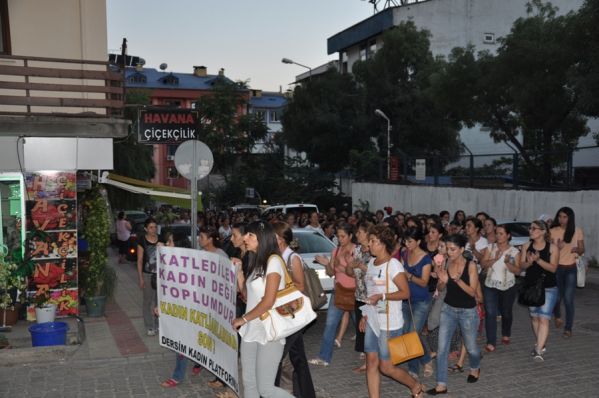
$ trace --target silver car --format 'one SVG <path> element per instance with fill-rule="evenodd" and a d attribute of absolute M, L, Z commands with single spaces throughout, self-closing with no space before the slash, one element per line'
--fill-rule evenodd
<path fill-rule="evenodd" d="M 334 289 L 334 279 L 326 275 L 325 267 L 313 261 L 316 255 L 323 255 L 329 257 L 336 246 L 332 241 L 320 233 L 307 229 L 295 228 L 292 230 L 294 240 L 299 241 L 299 249 L 296 250 L 300 255 L 307 266 L 315 270 L 319 277 L 322 286 L 327 296 L 327 303 L 321 309 L 327 309 L 331 298 L 331 294 Z"/>

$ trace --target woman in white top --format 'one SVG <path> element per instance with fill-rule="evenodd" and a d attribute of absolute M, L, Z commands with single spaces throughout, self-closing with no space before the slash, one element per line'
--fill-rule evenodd
<path fill-rule="evenodd" d="M 369 229 L 369 246 L 370 254 L 374 257 L 369 262 L 366 277 L 366 282 L 368 298 L 364 311 L 365 315 L 360 322 L 360 329 L 365 332 L 364 350 L 366 354 L 368 391 L 370 398 L 379 398 L 381 373 L 409 387 L 413 397 L 423 397 L 423 386 L 402 368 L 394 366 L 390 360 L 390 355 L 386 339 L 401 335 L 403 323 L 402 308 L 402 301 L 410 298 L 410 292 L 408 283 L 402 264 L 391 255 L 395 245 L 395 235 L 389 227 L 382 225 L 375 225 Z M 370 312 L 372 318 L 367 317 Z"/>
<path fill-rule="evenodd" d="M 277 291 L 284 288 L 285 282 L 283 269 L 285 265 L 281 257 L 275 234 L 270 224 L 263 222 L 251 222 L 245 229 L 244 241 L 249 255 L 248 275 L 245 286 L 247 294 L 247 302 L 246 313 L 242 316 L 233 320 L 232 324 L 239 332 L 242 337 L 240 352 L 241 356 L 244 398 L 281 398 L 290 398 L 294 396 L 275 386 L 275 379 L 279 363 L 282 357 L 285 339 L 271 342 L 267 341 L 265 330 L 261 324 L 259 317 L 274 306 Z"/>
<path fill-rule="evenodd" d="M 284 358 L 288 352 L 290 361 L 293 366 L 293 392 L 295 396 L 303 398 L 316 398 L 314 387 L 305 351 L 303 338 L 304 328 L 286 338 L 286 342 L 283 356 Z M 293 244 L 293 233 L 289 224 L 280 221 L 274 223 L 273 227 L 277 237 L 277 242 L 286 266 L 296 288 L 304 293 L 305 290 L 305 278 L 302 258 L 289 246 Z M 280 365 L 275 384 L 278 386 L 280 381 L 282 367 Z"/>
<path fill-rule="evenodd" d="M 520 271 L 520 261 L 518 249 L 510 245 L 511 233 L 508 225 L 499 225 L 495 230 L 495 236 L 496 242 L 489 245 L 481 262 L 482 268 L 487 270 L 484 285 L 484 302 L 486 315 L 485 322 L 487 343 L 485 349 L 488 353 L 495 351 L 497 339 L 496 317 L 498 308 L 501 315 L 502 344 L 506 345 L 510 343 L 512 320 L 512 310 L 517 291 L 515 284 L 515 277 Z"/>
<path fill-rule="evenodd" d="M 116 223 L 116 228 L 118 245 L 119 253 L 119 264 L 126 262 L 126 256 L 130 237 L 131 233 L 132 227 L 130 223 L 126 218 L 126 214 L 122 211 L 118 213 L 118 219 Z"/>

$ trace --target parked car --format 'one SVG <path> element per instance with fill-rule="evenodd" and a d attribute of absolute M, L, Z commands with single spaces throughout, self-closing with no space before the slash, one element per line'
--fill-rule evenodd
<path fill-rule="evenodd" d="M 318 207 L 314 204 L 287 204 L 283 205 L 276 205 L 268 207 L 262 212 L 262 219 L 268 219 L 270 215 L 277 214 L 286 214 L 292 212 L 297 216 L 303 213 L 308 213 L 312 211 L 318 212 Z"/>
<path fill-rule="evenodd" d="M 332 241 L 320 233 L 315 231 L 298 228 L 292 230 L 294 239 L 298 240 L 299 244 L 299 248 L 297 252 L 308 267 L 314 269 L 318 275 L 322 286 L 327 296 L 327 303 L 321 309 L 327 309 L 331 298 L 331 294 L 334 289 L 334 279 L 328 276 L 324 266 L 314 262 L 315 255 L 324 255 L 329 257 L 336 246 Z"/>

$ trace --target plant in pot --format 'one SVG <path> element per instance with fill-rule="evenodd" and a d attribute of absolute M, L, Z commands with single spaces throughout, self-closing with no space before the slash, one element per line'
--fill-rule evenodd
<path fill-rule="evenodd" d="M 113 295 L 116 284 L 116 271 L 107 264 L 108 259 L 107 250 L 110 243 L 109 227 L 110 221 L 107 201 L 105 193 L 96 185 L 88 194 L 84 200 L 83 206 L 84 216 L 84 234 L 88 244 L 89 263 L 85 271 L 84 294 L 88 316 L 104 316 L 106 300 Z"/>
<path fill-rule="evenodd" d="M 6 260 L 4 256 L 0 254 L 0 327 L 4 329 L 5 328 L 16 323 L 18 311 L 15 307 L 18 304 L 17 297 L 24 298 L 24 295 L 19 293 L 25 292 L 26 282 L 25 277 L 19 274 L 18 270 L 18 266 L 15 262 Z"/>
<path fill-rule="evenodd" d="M 51 297 L 49 291 L 45 290 L 41 290 L 35 294 L 33 299 L 33 303 L 35 307 L 36 321 L 37 323 L 41 323 L 54 322 L 56 313 L 56 304 L 51 301 Z"/>

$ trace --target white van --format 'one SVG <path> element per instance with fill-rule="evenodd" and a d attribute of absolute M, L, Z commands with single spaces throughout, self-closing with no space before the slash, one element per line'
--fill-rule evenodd
<path fill-rule="evenodd" d="M 314 204 L 288 204 L 284 205 L 276 205 L 268 207 L 264 210 L 262 214 L 262 218 L 267 219 L 272 214 L 286 214 L 290 212 L 294 213 L 298 216 L 303 213 L 309 213 L 313 211 L 319 212 L 318 207 Z"/>

